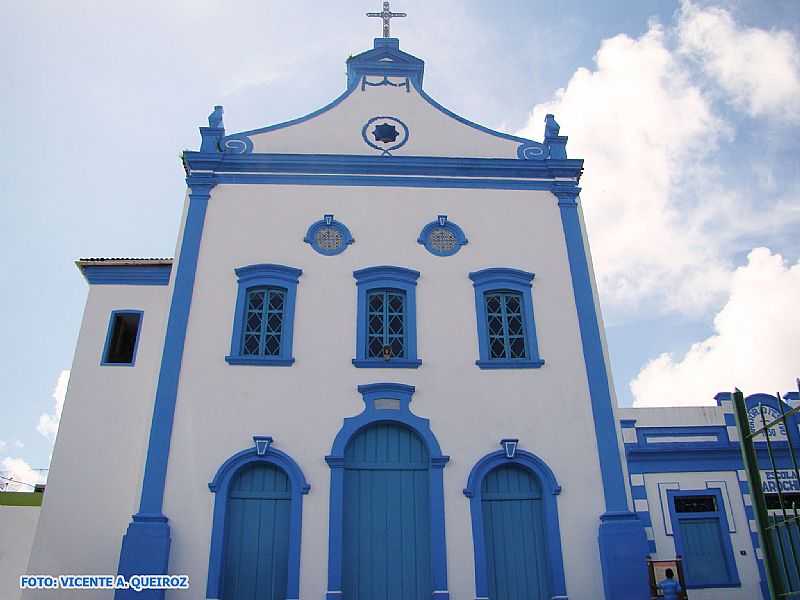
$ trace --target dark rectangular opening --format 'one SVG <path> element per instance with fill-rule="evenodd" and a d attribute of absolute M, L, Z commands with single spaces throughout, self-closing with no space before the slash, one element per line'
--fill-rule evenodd
<path fill-rule="evenodd" d="M 793 512 L 796 507 L 800 512 L 800 493 L 782 493 L 783 506 L 787 511 L 790 510 Z M 776 493 L 763 494 L 766 502 L 767 509 L 774 510 L 779 510 L 781 507 L 779 495 Z"/>
<path fill-rule="evenodd" d="M 116 313 L 113 318 L 110 336 L 104 360 L 105 363 L 116 364 L 129 364 L 133 363 L 138 333 L 141 314 L 137 313 Z"/>
<path fill-rule="evenodd" d="M 695 496 L 678 496 L 674 498 L 676 513 L 682 513 L 716 512 L 716 498 L 712 495 L 697 495 Z"/>

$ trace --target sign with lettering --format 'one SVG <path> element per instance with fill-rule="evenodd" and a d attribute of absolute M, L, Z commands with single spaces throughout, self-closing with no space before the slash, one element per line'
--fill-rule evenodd
<path fill-rule="evenodd" d="M 762 488 L 764 493 L 777 493 L 779 488 L 781 492 L 800 492 L 800 484 L 794 471 L 789 469 L 778 469 L 777 471 L 767 470 L 763 470 L 760 472 L 762 483 Z"/>
<path fill-rule="evenodd" d="M 765 405 L 760 406 L 754 406 L 749 409 L 747 414 L 750 431 L 755 431 L 761 428 L 766 424 L 768 425 L 781 417 L 781 413 L 775 409 Z M 781 441 L 787 441 L 787 436 L 786 428 L 784 423 L 780 423 L 768 429 L 770 442 Z M 754 441 L 765 442 L 764 434 L 763 433 L 753 438 Z M 763 420 L 761 412 L 763 408 Z"/>

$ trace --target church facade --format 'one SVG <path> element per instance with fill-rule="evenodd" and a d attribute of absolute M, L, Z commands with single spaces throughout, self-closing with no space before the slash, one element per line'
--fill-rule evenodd
<path fill-rule="evenodd" d="M 582 160 L 566 157 L 567 139 L 549 114 L 541 143 L 493 131 L 451 113 L 423 91 L 424 62 L 400 50 L 397 38 L 376 38 L 374 48 L 347 60 L 347 91 L 326 107 L 295 121 L 228 135 L 218 106 L 201 132 L 201 150 L 183 153 L 188 190 L 174 259 L 85 259 L 77 264 L 90 286 L 65 406 L 28 573 L 187 574 L 190 590 L 85 590 L 81 598 L 336 599 L 636 599 L 650 595 L 645 561 L 653 538 L 631 492 L 620 424 L 611 387 L 602 323 L 579 201 Z M 27 589 L 22 598 L 55 598 L 60 592 Z"/>

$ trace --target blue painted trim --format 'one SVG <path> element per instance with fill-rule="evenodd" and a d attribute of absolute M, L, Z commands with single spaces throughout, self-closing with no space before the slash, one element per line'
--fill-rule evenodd
<path fill-rule="evenodd" d="M 293 343 L 293 328 L 297 286 L 302 270 L 282 265 L 270 264 L 256 264 L 235 269 L 238 283 L 237 298 L 235 307 L 230 354 L 224 358 L 230 365 L 285 366 L 290 366 L 295 362 L 292 355 Z M 253 288 L 264 286 L 280 287 L 286 290 L 284 304 L 280 354 L 276 356 L 255 356 L 242 354 L 243 335 L 248 291 Z"/>
<path fill-rule="evenodd" d="M 641 427 L 636 429 L 640 448 L 645 448 L 666 450 L 673 449 L 682 449 L 688 444 L 694 444 L 693 448 L 710 448 L 729 447 L 731 443 L 728 438 L 727 429 L 723 426 L 697 426 L 695 427 Z M 680 437 L 682 436 L 714 436 L 716 441 L 658 442 L 652 441 L 659 438 L 670 437 Z"/>
<path fill-rule="evenodd" d="M 342 223 L 332 218 L 331 214 L 331 219 L 329 223 L 324 219 L 314 222 L 308 229 L 303 240 L 304 242 L 309 244 L 317 253 L 327 256 L 333 256 L 342 253 L 351 244 L 355 242 L 348 228 Z M 342 237 L 342 246 L 336 249 L 329 249 L 323 248 L 316 243 L 316 235 L 319 229 L 324 227 L 336 229 Z"/>
<path fill-rule="evenodd" d="M 532 473 L 542 485 L 543 494 L 544 519 L 546 531 L 546 545 L 548 554 L 549 588 L 552 596 L 567 596 L 556 496 L 560 494 L 561 488 L 552 471 L 545 462 L 532 453 L 517 448 L 514 458 L 508 458 L 502 449 L 486 455 L 475 464 L 469 474 L 467 484 L 463 492 L 470 500 L 475 569 L 475 594 L 477 598 L 489 598 L 488 568 L 486 554 L 481 492 L 483 478 L 496 468 L 508 464 L 516 464 Z"/>
<path fill-rule="evenodd" d="M 166 327 L 165 340 L 157 386 L 147 456 L 143 478 L 140 513 L 157 515 L 161 513 L 177 391 L 201 240 L 208 201 L 215 183 L 211 177 L 194 175 L 186 179 L 190 189 L 189 203 L 175 278 L 175 283 Z"/>
<path fill-rule="evenodd" d="M 212 175 L 193 174 L 186 179 L 189 187 L 188 205 L 165 333 L 165 339 L 155 396 L 153 413 L 143 478 L 139 511 L 133 518 L 124 537 L 120 554 L 119 573 L 125 575 L 138 573 L 166 574 L 171 543 L 168 522 L 162 511 L 171 437 L 178 386 L 198 259 L 207 206 L 213 188 L 216 184 Z M 134 598 L 138 600 L 161 600 L 164 596 L 164 590 L 152 590 L 141 592 L 130 590 L 115 590 L 115 600 Z"/>
<path fill-rule="evenodd" d="M 135 366 L 135 362 L 142 328 L 143 316 L 143 311 L 135 309 L 118 309 L 111 312 L 105 340 L 102 351 L 100 365 L 103 366 L 124 366 L 131 367 Z M 107 357 L 110 343 L 112 338 L 114 322 L 117 315 L 126 315 L 130 315 L 134 314 L 139 316 L 135 338 L 133 352 L 131 362 L 127 363 L 122 363 L 108 362 Z"/>
<path fill-rule="evenodd" d="M 531 150 L 528 150 L 528 156 L 520 156 L 521 149 L 542 149 L 541 158 L 545 158 L 544 144 L 525 138 L 497 131 L 471 121 L 451 111 L 436 101 L 424 91 L 420 85 L 412 79 L 412 84 L 422 98 L 439 111 L 461 123 L 484 133 L 507 140 L 517 142 L 521 145 L 518 151 L 518 158 L 527 158 L 540 157 Z"/>
<path fill-rule="evenodd" d="M 363 139 L 367 145 L 382 152 L 381 156 L 391 155 L 391 151 L 399 148 L 406 144 L 410 135 L 408 126 L 397 117 L 389 116 L 377 116 L 369 119 L 363 127 L 361 133 Z M 369 126 L 379 120 L 393 121 L 400 125 L 401 130 L 400 140 L 393 143 L 393 145 L 385 147 L 378 145 L 368 138 L 369 131 L 368 130 Z"/>
<path fill-rule="evenodd" d="M 506 179 L 463 179 L 428 177 L 359 176 L 340 175 L 295 175 L 239 174 L 217 173 L 216 178 L 219 184 L 255 184 L 264 185 L 268 184 L 314 186 L 383 187 L 414 188 L 479 189 L 533 190 L 551 191 L 553 182 L 535 180 L 533 181 Z"/>
<path fill-rule="evenodd" d="M 393 156 L 391 160 L 375 155 L 325 154 L 299 154 L 265 153 L 241 155 L 185 151 L 183 155 L 185 165 L 191 171 L 213 171 L 217 174 L 316 174 L 349 175 L 409 175 L 439 177 L 455 177 L 484 178 L 500 177 L 543 180 L 558 178 L 578 178 L 582 172 L 583 161 L 579 159 L 550 159 L 543 161 L 524 161 L 510 158 L 442 157 L 416 156 Z M 545 181 L 546 189 L 550 189 L 565 182 Z"/>
<path fill-rule="evenodd" d="M 460 250 L 461 246 L 466 245 L 468 241 L 463 231 L 459 226 L 448 219 L 446 215 L 443 215 L 445 222 L 443 226 L 438 219 L 425 225 L 419 235 L 417 242 L 425 247 L 425 249 L 433 255 L 442 257 L 454 255 Z M 445 229 L 454 235 L 456 243 L 452 250 L 447 252 L 437 250 L 430 244 L 430 236 L 434 229 Z"/>
<path fill-rule="evenodd" d="M 90 285 L 151 285 L 164 286 L 168 285 L 172 265 L 154 265 L 150 266 L 128 265 L 84 265 L 79 268 Z"/>
<path fill-rule="evenodd" d="M 414 360 L 399 358 L 393 358 L 388 361 L 381 359 L 368 358 L 360 359 L 353 358 L 351 362 L 355 367 L 362 368 L 402 368 L 415 369 L 419 367 L 422 363 L 421 359 Z"/>
<path fill-rule="evenodd" d="M 582 226 L 578 213 L 577 200 L 580 188 L 570 183 L 564 182 L 553 190 L 558 199 L 565 239 L 582 346 L 590 394 L 606 508 L 607 512 L 628 512 L 628 506 L 619 443 L 613 411 L 609 380 L 600 333 L 599 321 Z"/>
<path fill-rule="evenodd" d="M 361 269 L 353 272 L 357 287 L 356 355 L 351 363 L 357 368 L 418 368 L 422 362 L 418 357 L 417 348 L 416 286 L 420 273 L 415 270 L 394 266 L 376 266 Z M 403 290 L 406 296 L 404 323 L 406 356 L 401 358 L 379 359 L 368 357 L 366 352 L 367 342 L 367 297 L 370 289 L 387 288 Z"/>
<path fill-rule="evenodd" d="M 424 74 L 424 62 L 420 59 L 399 49 L 399 40 L 395 38 L 375 38 L 373 48 L 346 59 L 348 87 L 353 88 L 366 76 L 398 77 L 404 77 L 421 86 Z"/>
<path fill-rule="evenodd" d="M 224 154 L 248 154 L 252 152 L 253 148 L 253 144 L 250 136 L 282 129 L 294 125 L 299 124 L 314 118 L 336 107 L 356 89 L 352 86 L 346 90 L 341 95 L 325 106 L 304 116 L 270 126 L 245 131 L 223 137 L 219 143 L 220 148 Z M 183 153 L 186 155 L 191 153 Z"/>
<path fill-rule="evenodd" d="M 413 386 L 397 383 L 373 383 L 357 386 L 366 408 L 358 415 L 345 418 L 342 427 L 335 437 L 331 452 L 325 459 L 331 470 L 329 526 L 328 579 L 327 600 L 342 600 L 342 590 L 344 453 L 350 439 L 364 428 L 375 423 L 386 422 L 400 423 L 410 428 L 422 438 L 428 450 L 430 461 L 430 517 L 432 585 L 438 599 L 445 600 L 449 597 L 447 582 L 446 543 L 444 513 L 443 470 L 450 457 L 443 454 L 437 440 L 430 428 L 429 420 L 417 416 L 410 412 L 409 405 L 415 390 Z M 376 408 L 375 400 L 392 399 L 398 401 L 398 409 Z"/>
<path fill-rule="evenodd" d="M 688 589 L 696 589 L 730 587 L 740 587 L 741 583 L 733 552 L 723 497 L 720 490 L 715 487 L 701 490 L 667 490 L 667 499 L 669 506 L 670 517 L 673 524 L 673 532 L 676 554 L 681 556 L 685 555 L 683 548 L 683 541 L 678 524 L 680 520 L 686 520 L 713 517 L 718 518 L 720 522 L 720 532 L 724 550 L 724 556 L 728 573 L 728 580 L 706 585 L 695 584 L 687 580 L 684 585 Z M 711 495 L 715 496 L 717 504 L 717 510 L 713 512 L 695 513 L 676 513 L 674 505 L 674 496 L 697 496 L 699 495 L 707 496 Z"/>
<path fill-rule="evenodd" d="M 479 358 L 475 363 L 480 369 L 505 369 L 538 368 L 544 365 L 544 361 L 540 358 L 539 354 L 532 297 L 532 284 L 535 274 L 517 269 L 496 267 L 469 273 L 469 278 L 472 280 L 475 294 L 476 322 L 479 348 Z M 525 333 L 525 338 L 528 356 L 524 359 L 493 359 L 489 357 L 488 323 L 484 298 L 485 294 L 496 290 L 511 290 L 521 294 L 523 302 L 522 310 Z"/>
<path fill-rule="evenodd" d="M 302 496 L 309 492 L 310 486 L 306 481 L 302 471 L 292 458 L 273 446 L 269 446 L 265 454 L 259 455 L 255 445 L 230 457 L 222 464 L 209 485 L 210 491 L 215 494 L 206 597 L 211 598 L 221 598 L 224 572 L 225 518 L 230 484 L 237 473 L 242 469 L 250 465 L 260 463 L 275 465 L 287 474 L 291 487 L 291 501 L 289 531 L 289 554 L 287 581 L 287 598 L 299 598 L 299 583 L 302 516 Z"/>
<path fill-rule="evenodd" d="M 437 110 L 464 125 L 489 135 L 518 143 L 517 153 L 518 159 L 541 161 L 553 158 L 566 158 L 565 146 L 568 138 L 564 136 L 552 135 L 551 129 L 545 128 L 545 139 L 543 143 L 490 129 L 469 120 L 444 107 L 427 94 L 423 88 L 424 62 L 418 58 L 399 49 L 399 40 L 395 38 L 376 38 L 372 49 L 351 57 L 347 61 L 347 90 L 330 104 L 305 116 L 272 126 L 242 132 L 220 138 L 219 145 L 223 153 L 252 154 L 253 146 L 250 136 L 275 130 L 302 123 L 322 114 L 333 108 L 360 87 L 362 92 L 369 86 L 390 85 L 396 87 L 405 87 L 409 92 L 409 82 L 425 101 Z M 368 76 L 376 76 L 382 79 L 378 82 L 368 82 Z M 404 83 L 392 83 L 389 77 L 405 79 Z"/>

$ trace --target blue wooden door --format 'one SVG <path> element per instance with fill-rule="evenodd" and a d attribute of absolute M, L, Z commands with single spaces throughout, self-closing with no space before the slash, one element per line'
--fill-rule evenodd
<path fill-rule="evenodd" d="M 728 568 L 725 558 L 725 550 L 723 546 L 721 525 L 719 517 L 712 516 L 699 518 L 679 518 L 679 523 L 684 567 L 686 574 L 686 580 L 694 586 L 718 584 L 729 580 Z"/>
<path fill-rule="evenodd" d="M 226 517 L 226 539 L 224 557 L 223 600 L 285 600 L 287 583 L 289 530 L 291 488 L 286 472 L 273 465 L 262 463 L 245 468 L 236 475 L 230 486 Z"/>
<path fill-rule="evenodd" d="M 536 477 L 526 469 L 515 464 L 498 467 L 487 474 L 482 483 L 481 497 L 489 592 L 489 600 L 550 600 L 549 581 L 541 487 Z"/>
<path fill-rule="evenodd" d="M 382 423 L 368 427 L 353 437 L 345 451 L 343 553 L 343 597 L 348 600 L 428 600 L 432 597 L 429 478 L 429 456 L 423 441 L 412 431 L 401 425 Z"/>

